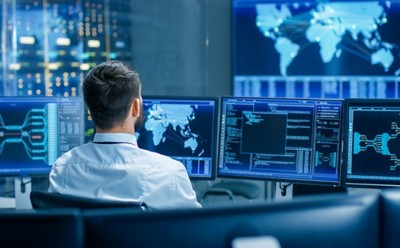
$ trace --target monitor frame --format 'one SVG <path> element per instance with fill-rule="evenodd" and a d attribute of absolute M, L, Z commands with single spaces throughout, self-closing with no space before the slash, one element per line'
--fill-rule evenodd
<path fill-rule="evenodd" d="M 61 135 L 60 128 L 61 130 L 60 123 L 61 123 L 59 114 L 60 110 L 59 108 L 61 103 L 77 103 L 81 104 L 81 113 L 74 114 L 74 116 L 79 116 L 80 118 L 81 137 L 80 144 L 78 146 L 84 144 L 84 133 L 85 123 L 83 110 L 84 108 L 84 101 L 82 96 L 73 97 L 49 96 L 46 97 L 42 96 L 2 96 L 0 99 L 0 104 L 15 101 L 16 103 L 19 101 L 25 105 L 21 106 L 29 106 L 33 103 L 44 104 L 53 103 L 57 105 L 57 116 L 55 120 L 57 127 L 57 139 L 56 143 L 58 147 L 58 154 L 52 154 L 53 163 L 64 153 L 76 146 L 69 147 L 68 150 L 63 151 L 60 147 L 61 147 L 60 135 Z M 48 169 L 44 164 L 30 167 L 24 167 L 24 164 L 28 164 L 29 162 L 20 161 L 16 161 L 12 163 L 19 166 L 12 168 L 9 165 L 6 169 L 3 165 L 0 165 L 0 177 L 5 176 L 29 177 L 34 176 L 45 176 L 49 174 L 51 170 L 53 164 L 47 164 Z M 6 164 L 2 160 L 0 164 Z M 21 162 L 25 163 L 20 165 Z M 16 142 L 10 142 L 13 143 L 18 143 Z"/>
<path fill-rule="evenodd" d="M 380 243 L 382 247 L 398 247 L 399 242 L 398 239 L 398 232 L 396 232 L 400 226 L 400 190 L 397 188 L 393 188 L 389 189 L 385 189 L 381 191 L 381 224 L 380 230 L 383 237 L 380 239 L 384 242 Z"/>
<path fill-rule="evenodd" d="M 230 247 L 234 239 L 240 237 L 274 236 L 283 247 L 340 247 L 369 246 L 374 247 L 379 245 L 379 195 L 373 192 L 372 194 L 355 194 L 351 195 L 340 193 L 316 196 L 305 196 L 289 201 L 267 203 L 263 202 L 248 204 L 238 204 L 228 207 L 223 205 L 199 209 L 161 210 L 138 213 L 128 209 L 114 210 L 99 210 L 85 211 L 84 216 L 86 231 L 86 245 L 91 247 L 101 245 L 122 247 L 134 244 L 139 247 L 143 246 L 154 247 L 163 244 L 168 247 Z"/>
<path fill-rule="evenodd" d="M 82 212 L 76 209 L 66 209 L 36 210 L 7 210 L 0 211 L 0 230 L 2 234 L 0 237 L 0 242 L 6 246 L 17 247 L 33 246 L 36 247 L 69 247 L 84 248 L 84 220 L 83 222 Z"/>
<path fill-rule="evenodd" d="M 213 134 L 211 138 L 211 161 L 210 168 L 211 170 L 209 175 L 203 176 L 192 174 L 188 171 L 188 175 L 191 180 L 214 180 L 216 177 L 217 155 L 217 147 L 219 134 L 219 130 L 218 126 L 219 122 L 219 98 L 211 96 L 194 96 L 162 95 L 142 95 L 143 102 L 149 100 L 154 100 L 169 101 L 167 100 L 176 101 L 203 101 L 207 102 L 210 101 L 214 102 L 214 106 L 213 121 L 212 126 Z M 186 165 L 184 164 L 184 165 L 186 169 Z"/>
<path fill-rule="evenodd" d="M 348 98 L 344 100 L 343 111 L 344 115 L 343 120 L 343 143 L 342 162 L 343 174 L 342 172 L 343 179 L 342 179 L 344 186 L 348 187 L 371 188 L 379 188 L 396 187 L 400 187 L 400 174 L 396 183 L 392 180 L 388 180 L 376 179 L 372 178 L 361 180 L 363 179 L 351 179 L 348 177 L 349 163 L 349 153 L 354 151 L 352 147 L 350 152 L 349 143 L 350 138 L 349 136 L 351 131 L 349 126 L 350 118 L 350 107 L 374 107 L 381 108 L 394 107 L 398 108 L 400 114 L 400 103 L 399 99 L 389 99 L 367 98 Z M 351 138 L 351 142 L 354 143 L 354 138 Z"/>
<path fill-rule="evenodd" d="M 221 146 L 223 145 L 222 139 L 225 139 L 222 128 L 223 128 L 223 118 L 224 106 L 223 106 L 225 99 L 236 99 L 249 100 L 270 101 L 274 102 L 279 101 L 296 101 L 313 102 L 317 101 L 324 102 L 335 102 L 341 107 L 340 111 L 339 120 L 339 126 L 337 150 L 336 158 L 337 174 L 338 176 L 336 181 L 305 179 L 297 179 L 287 176 L 279 178 L 275 175 L 269 176 L 264 175 L 260 176 L 254 174 L 249 176 L 234 174 L 227 174 L 221 173 L 220 168 L 221 163 L 223 163 L 223 152 L 219 151 L 218 155 L 217 174 L 217 178 L 226 178 L 239 179 L 254 180 L 269 181 L 280 182 L 284 182 L 296 184 L 317 185 L 323 186 L 342 187 L 342 173 L 341 158 L 342 144 L 343 114 L 343 99 L 316 99 L 312 98 L 308 99 L 300 98 L 282 98 L 260 97 L 236 96 L 222 96 L 220 100 L 220 121 L 219 134 L 220 132 L 218 149 L 225 149 Z M 314 155 L 315 147 L 313 147 L 312 155 Z M 315 164 L 310 164 L 310 168 L 315 166 Z"/>

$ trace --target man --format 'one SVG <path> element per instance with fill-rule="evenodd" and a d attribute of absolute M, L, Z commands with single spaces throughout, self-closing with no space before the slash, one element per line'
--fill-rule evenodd
<path fill-rule="evenodd" d="M 93 142 L 75 148 L 60 157 L 54 164 L 49 177 L 50 181 L 49 192 L 53 192 L 84 197 L 105 199 L 121 201 L 143 201 L 150 207 L 155 209 L 181 207 L 201 207 L 197 200 L 186 170 L 181 163 L 163 155 L 141 149 L 137 145 L 137 141 L 134 135 L 135 131 L 143 122 L 143 116 L 141 90 L 141 84 L 138 74 L 123 63 L 116 61 L 101 63 L 88 73 L 83 82 L 83 90 L 85 102 L 90 111 L 96 127 L 96 132 Z"/>

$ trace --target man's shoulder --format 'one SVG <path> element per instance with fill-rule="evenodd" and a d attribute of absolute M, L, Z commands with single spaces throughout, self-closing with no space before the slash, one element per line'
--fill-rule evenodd
<path fill-rule="evenodd" d="M 144 149 L 140 149 L 145 159 L 147 159 L 152 162 L 152 163 L 174 168 L 179 169 L 182 167 L 184 167 L 182 163 L 170 157 L 156 152 L 150 151 Z"/>
<path fill-rule="evenodd" d="M 161 160 L 162 161 L 174 163 L 179 162 L 175 160 L 168 156 L 155 152 L 143 149 L 140 149 L 140 150 L 142 153 L 142 155 L 148 157 L 152 159 L 152 161 L 157 161 Z"/>
<path fill-rule="evenodd" d="M 66 152 L 59 157 L 56 162 L 62 161 L 69 160 L 80 157 L 78 154 L 87 154 L 88 149 L 90 149 L 91 143 L 86 143 L 75 147 Z"/>
<path fill-rule="evenodd" d="M 71 149 L 67 152 L 65 154 L 71 153 L 72 154 L 74 153 L 85 152 L 89 149 L 92 149 L 93 143 L 86 143 L 75 147 Z"/>

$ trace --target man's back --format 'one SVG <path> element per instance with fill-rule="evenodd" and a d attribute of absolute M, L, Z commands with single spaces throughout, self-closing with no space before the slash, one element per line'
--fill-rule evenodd
<path fill-rule="evenodd" d="M 184 166 L 179 162 L 165 156 L 138 148 L 135 137 L 129 134 L 102 133 L 95 136 L 94 142 L 76 148 L 65 154 L 57 160 L 50 174 L 50 187 L 48 191 L 93 198 L 127 201 L 135 200 L 144 202 L 151 208 L 200 207 Z"/>

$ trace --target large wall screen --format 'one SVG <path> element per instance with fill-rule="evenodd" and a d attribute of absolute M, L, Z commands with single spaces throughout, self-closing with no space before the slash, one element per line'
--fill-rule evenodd
<path fill-rule="evenodd" d="M 398 75 L 400 74 L 400 33 L 398 26 L 400 19 L 400 1 L 313 1 L 233 0 L 232 6 L 233 81 L 233 95 L 240 96 L 289 97 L 312 98 L 396 98 L 400 96 Z"/>

